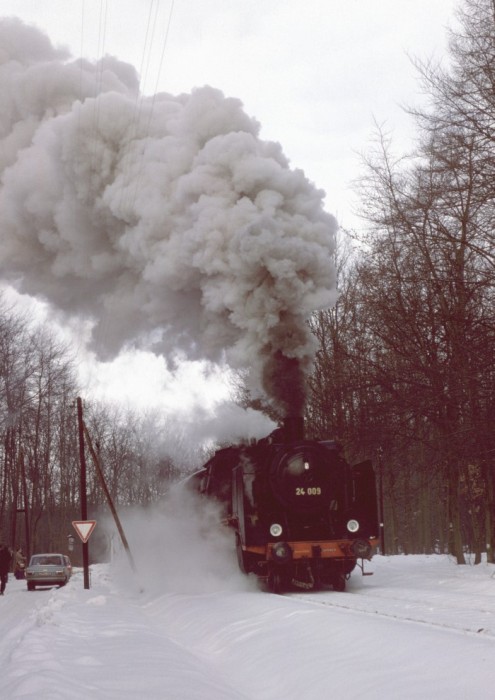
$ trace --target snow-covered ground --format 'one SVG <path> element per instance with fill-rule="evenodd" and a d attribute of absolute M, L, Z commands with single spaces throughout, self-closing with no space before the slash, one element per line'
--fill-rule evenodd
<path fill-rule="evenodd" d="M 487 700 L 495 697 L 495 566 L 487 564 L 459 567 L 447 555 L 376 557 L 368 567 L 375 575 L 364 578 L 355 571 L 344 594 L 329 591 L 278 596 L 261 591 L 234 569 L 223 568 L 217 579 L 206 572 L 204 592 L 199 571 L 182 589 L 170 590 L 169 582 L 155 579 L 152 565 L 146 574 L 143 589 L 123 565 L 100 564 L 91 566 L 91 589 L 84 590 L 82 572 L 78 569 L 67 587 L 27 591 L 25 583 L 10 578 L 5 596 L 0 599 L 0 696 L 5 699 L 88 700 L 162 699 L 179 700 L 265 700 L 392 699 Z"/>

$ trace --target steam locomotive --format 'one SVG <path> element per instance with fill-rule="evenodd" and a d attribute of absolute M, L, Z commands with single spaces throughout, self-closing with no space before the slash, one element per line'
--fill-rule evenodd
<path fill-rule="evenodd" d="M 243 572 L 255 574 L 273 592 L 297 589 L 314 590 L 329 584 L 337 591 L 345 590 L 346 582 L 357 564 L 365 576 L 364 559 L 371 559 L 378 541 L 378 526 L 375 475 L 370 460 L 351 467 L 343 457 L 339 443 L 330 440 L 316 441 L 304 439 L 304 425 L 302 417 L 288 417 L 280 428 L 254 444 L 233 446 L 218 450 L 200 471 L 190 477 L 195 489 L 221 504 L 223 521 L 234 530 L 239 567 Z"/>

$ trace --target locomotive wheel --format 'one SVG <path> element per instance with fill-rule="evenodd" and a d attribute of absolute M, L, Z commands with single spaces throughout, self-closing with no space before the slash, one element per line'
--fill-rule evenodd
<path fill-rule="evenodd" d="M 332 582 L 333 588 L 336 591 L 341 592 L 345 591 L 346 585 L 346 579 L 345 575 L 339 573 L 339 574 L 335 575 Z"/>
<path fill-rule="evenodd" d="M 322 578 L 318 575 L 314 575 L 314 578 L 313 591 L 318 591 L 322 590 L 323 586 Z"/>
<path fill-rule="evenodd" d="M 281 593 L 283 589 L 284 584 L 284 580 L 282 574 L 277 571 L 272 571 L 268 577 L 268 587 L 271 592 L 277 594 Z"/>

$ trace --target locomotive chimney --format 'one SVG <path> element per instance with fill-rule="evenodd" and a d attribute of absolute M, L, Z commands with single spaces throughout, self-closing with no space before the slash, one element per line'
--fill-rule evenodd
<path fill-rule="evenodd" d="M 284 424 L 284 433 L 286 442 L 293 442 L 297 441 L 304 440 L 304 416 L 289 416 L 291 415 L 285 417 L 283 424 Z"/>

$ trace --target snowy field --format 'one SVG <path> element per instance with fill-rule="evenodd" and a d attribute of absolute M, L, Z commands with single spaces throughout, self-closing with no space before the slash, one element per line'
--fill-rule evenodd
<path fill-rule="evenodd" d="M 376 556 L 367 569 L 375 574 L 364 578 L 355 571 L 344 594 L 328 591 L 277 596 L 261 591 L 225 561 L 217 574 L 197 571 L 183 586 L 172 591 L 171 581 L 149 570 L 146 581 L 136 583 L 124 563 L 92 565 L 90 590 L 84 590 L 82 571 L 78 570 L 65 588 L 41 589 L 29 593 L 24 582 L 10 578 L 5 596 L 0 599 L 0 657 L 1 697 L 46 700 L 160 700 L 322 700 L 387 699 L 490 700 L 495 697 L 495 565 L 458 566 L 447 556 Z"/>

